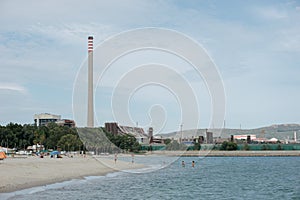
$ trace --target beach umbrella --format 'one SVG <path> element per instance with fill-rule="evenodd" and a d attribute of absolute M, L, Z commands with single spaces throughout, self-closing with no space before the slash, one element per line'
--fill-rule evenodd
<path fill-rule="evenodd" d="M 52 155 L 58 155 L 61 154 L 57 151 L 53 151 L 49 154 Z"/>
<path fill-rule="evenodd" d="M 0 152 L 0 160 L 2 160 L 6 158 L 6 156 L 5 152 Z"/>

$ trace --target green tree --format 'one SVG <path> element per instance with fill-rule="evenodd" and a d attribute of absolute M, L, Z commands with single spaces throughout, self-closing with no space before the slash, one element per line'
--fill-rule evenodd
<path fill-rule="evenodd" d="M 237 150 L 237 144 L 233 142 L 230 142 L 224 141 L 221 146 L 220 150 L 224 150 L 229 151 Z"/>
<path fill-rule="evenodd" d="M 226 150 L 227 148 L 228 142 L 226 141 L 224 141 L 221 146 L 220 150 Z"/>
<path fill-rule="evenodd" d="M 164 139 L 164 144 L 168 145 L 169 144 L 170 144 L 172 140 L 168 138 Z"/>
<path fill-rule="evenodd" d="M 34 133 L 37 129 L 37 126 L 28 124 L 24 124 L 26 125 L 23 125 L 23 136 L 25 137 L 21 138 L 18 138 L 23 140 L 21 142 L 18 148 L 22 148 L 23 149 L 33 144 L 34 137 Z"/>
<path fill-rule="evenodd" d="M 167 145 L 166 144 L 166 149 L 169 150 L 186 150 L 187 148 L 188 147 L 184 144 L 180 144 L 175 140 L 172 141 L 172 142 Z"/>
<path fill-rule="evenodd" d="M 248 144 L 246 142 L 243 147 L 243 150 L 247 151 L 251 149 L 250 148 Z"/>
<path fill-rule="evenodd" d="M 26 125 L 26 124 L 23 126 L 19 124 L 14 123 L 10 123 L 5 126 L 0 126 L 0 142 L 1 142 L 0 146 L 7 146 L 11 148 L 23 149 L 32 144 L 34 136 L 33 134 L 36 127 L 31 125 Z"/>
<path fill-rule="evenodd" d="M 201 144 L 197 142 L 195 143 L 194 144 L 194 148 L 192 149 L 196 150 L 200 150 L 201 148 Z"/>
<path fill-rule="evenodd" d="M 51 123 L 46 126 L 43 126 L 39 128 L 40 135 L 44 134 L 43 133 L 47 136 L 48 136 L 45 143 L 46 147 L 52 149 L 56 149 L 58 145 L 58 143 L 62 136 L 67 135 L 69 132 L 69 127 L 58 126 L 58 125 L 54 123 Z"/>
<path fill-rule="evenodd" d="M 68 151 L 72 151 L 79 150 L 79 149 L 82 144 L 80 140 L 77 135 L 69 134 L 62 136 L 58 142 L 57 145 L 61 147 L 64 150 Z"/>
<path fill-rule="evenodd" d="M 131 152 L 136 152 L 140 151 L 141 147 L 141 145 L 139 144 L 134 136 L 128 134 L 122 135 L 114 135 L 111 133 L 106 132 L 106 130 L 103 130 L 105 133 L 109 141 L 115 145 L 117 147 L 123 150 Z"/>

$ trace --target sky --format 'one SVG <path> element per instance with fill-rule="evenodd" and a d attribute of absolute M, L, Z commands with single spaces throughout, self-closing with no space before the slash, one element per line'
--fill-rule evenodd
<path fill-rule="evenodd" d="M 299 123 L 300 119 L 300 77 L 300 1 L 288 0 L 262 1 L 258 0 L 248 1 L 191 1 L 128 0 L 120 1 L 42 1 L 2 0 L 0 6 L 0 124 L 5 125 L 11 122 L 24 124 L 33 123 L 33 114 L 44 113 L 60 114 L 62 118 L 77 119 L 74 109 L 76 82 L 87 58 L 87 37 L 93 34 L 95 47 L 113 36 L 126 31 L 148 27 L 172 30 L 190 37 L 202 47 L 215 65 L 223 83 L 226 100 L 224 120 L 227 128 L 253 128 L 284 123 Z M 120 87 L 116 89 L 111 82 L 115 84 L 124 79 L 135 66 L 152 63 L 167 65 L 169 71 L 174 70 L 189 83 L 195 94 L 195 101 L 190 97 L 192 102 L 196 102 L 200 117 L 198 124 L 200 128 L 211 126 L 212 106 L 210 92 L 202 78 L 196 75 L 191 66 L 177 57 L 164 52 L 152 50 L 144 50 L 126 55 L 114 63 L 102 80 L 102 85 L 95 85 L 95 107 L 96 125 L 101 126 L 108 121 L 116 121 L 124 125 L 137 125 L 146 128 L 152 125 L 159 133 L 179 130 L 181 123 L 184 129 L 194 128 L 186 121 L 182 121 L 182 104 L 168 88 L 158 84 L 142 85 L 128 99 L 124 99 L 130 113 L 130 119 L 126 120 L 116 117 L 120 111 L 118 106 L 123 97 L 121 93 L 127 93 Z M 78 118 L 78 126 L 86 126 Z M 136 79 L 133 72 L 130 79 Z M 83 110 L 79 115 L 86 116 Z M 84 92 L 78 96 L 85 97 Z M 173 79 L 166 76 L 165 80 Z M 176 87 L 180 87 L 180 81 Z"/>

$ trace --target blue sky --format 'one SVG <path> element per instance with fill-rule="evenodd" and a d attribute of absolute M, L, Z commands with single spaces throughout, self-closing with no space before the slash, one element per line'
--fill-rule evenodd
<path fill-rule="evenodd" d="M 4 125 L 10 122 L 25 123 L 33 123 L 33 114 L 46 112 L 60 115 L 64 118 L 73 118 L 72 97 L 76 76 L 87 56 L 87 35 L 94 35 L 96 45 L 113 35 L 131 29 L 147 27 L 156 27 L 172 29 L 187 35 L 202 45 L 217 66 L 225 87 L 226 101 L 226 127 L 237 128 L 242 124 L 242 128 L 251 128 L 279 123 L 299 123 L 300 117 L 300 77 L 300 1 L 294 1 L 152 1 L 67 1 L 63 3 L 59 1 L 24 1 L 0 1 L 0 124 Z M 133 123 L 137 122 L 146 128 L 149 124 L 147 111 L 151 105 L 164 104 L 167 115 L 158 107 L 157 116 L 167 116 L 168 121 L 162 130 L 166 132 L 179 129 L 179 110 L 176 101 L 165 101 L 172 98 L 167 92 L 150 86 L 148 89 L 134 95 L 130 104 Z M 109 99 L 112 89 L 108 86 L 96 94 L 98 101 L 96 113 L 98 120 L 98 125 L 102 125 L 105 121 L 113 121 Z M 200 127 L 204 128 L 208 126 L 210 118 L 209 96 L 204 86 L 203 94 L 197 93 L 201 112 Z M 149 100 L 149 96 L 159 93 L 165 98 Z M 193 83 L 193 73 L 186 76 L 189 81 Z M 129 57 L 118 64 L 135 60 Z M 187 129 L 192 127 L 183 127 Z"/>

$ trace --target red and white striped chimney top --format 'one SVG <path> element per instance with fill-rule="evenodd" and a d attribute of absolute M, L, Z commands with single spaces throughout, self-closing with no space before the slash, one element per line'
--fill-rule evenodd
<path fill-rule="evenodd" d="M 89 36 L 88 39 L 88 53 L 93 52 L 93 36 Z"/>

